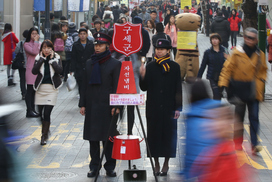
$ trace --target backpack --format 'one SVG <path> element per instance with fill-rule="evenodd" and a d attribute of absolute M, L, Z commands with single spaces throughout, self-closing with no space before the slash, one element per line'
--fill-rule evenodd
<path fill-rule="evenodd" d="M 56 51 L 60 51 L 58 52 L 64 51 L 64 40 L 60 38 L 56 38 L 55 42 L 54 43 L 54 50 Z"/>
<path fill-rule="evenodd" d="M 68 34 L 68 36 L 65 43 L 65 51 L 70 52 L 72 51 L 73 43 L 77 41 L 78 39 L 78 33 L 76 32 L 72 34 Z"/>

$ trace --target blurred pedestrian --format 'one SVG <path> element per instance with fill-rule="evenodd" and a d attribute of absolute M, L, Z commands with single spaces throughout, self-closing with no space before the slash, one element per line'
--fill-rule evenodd
<path fill-rule="evenodd" d="M 147 20 L 151 19 L 150 18 L 150 16 L 146 11 L 146 7 L 145 9 L 143 6 L 142 11 L 139 15 L 139 16 L 142 20 L 143 21 L 143 25 L 145 25 Z"/>
<path fill-rule="evenodd" d="M 94 28 L 91 29 L 92 35 L 98 32 L 103 33 L 107 34 L 105 33 L 107 33 L 106 29 L 105 29 L 101 27 L 102 21 L 98 19 L 96 20 L 95 20 L 94 24 Z"/>
<path fill-rule="evenodd" d="M 45 40 L 41 45 L 40 49 L 40 53 L 36 56 L 34 65 L 32 70 L 32 74 L 37 75 L 33 88 L 36 90 L 35 99 L 35 105 L 38 105 L 38 108 L 41 119 L 42 125 L 42 133 L 40 145 L 46 145 L 47 143 L 49 130 L 51 122 L 51 118 L 50 118 L 52 110 L 56 103 L 58 94 L 58 90 L 62 85 L 62 81 L 60 75 L 62 72 L 62 66 L 61 57 L 54 51 L 54 47 L 53 43 L 49 40 Z"/>
<path fill-rule="evenodd" d="M 178 10 L 177 5 L 174 5 L 173 8 L 173 14 L 175 17 L 178 13 L 179 15 L 179 8 Z"/>
<path fill-rule="evenodd" d="M 169 23 L 170 17 L 172 14 L 172 12 L 170 8 L 169 7 L 166 11 L 166 16 L 164 18 L 164 26 L 165 26 Z"/>
<path fill-rule="evenodd" d="M 12 70 L 11 65 L 12 65 L 12 61 L 15 57 L 15 51 L 16 45 L 19 41 L 15 34 L 12 30 L 12 25 L 8 23 L 6 23 L 4 27 L 4 30 L 2 34 L 2 42 L 4 42 L 4 61 L 4 65 L 7 65 L 7 72 L 8 82 L 8 86 L 12 86 L 16 84 L 13 82 L 15 70 Z"/>
<path fill-rule="evenodd" d="M 231 35 L 230 33 L 231 37 L 231 42 L 232 46 L 231 48 L 232 50 L 235 46 L 236 47 L 237 40 L 238 30 L 238 25 L 240 21 L 241 23 L 241 18 L 238 17 L 236 9 L 234 9 L 231 11 L 231 15 L 228 19 L 228 20 L 230 23 L 230 27 L 231 33 L 230 31 Z"/>
<path fill-rule="evenodd" d="M 221 45 L 222 45 L 227 48 L 228 48 L 228 44 L 230 33 L 230 25 L 228 21 L 222 16 L 222 11 L 219 11 L 217 14 L 217 15 L 212 23 L 211 28 L 211 32 L 214 33 L 218 33 L 220 36 L 222 40 Z"/>
<path fill-rule="evenodd" d="M 23 46 L 27 37 L 29 30 L 25 30 L 22 35 L 23 35 L 24 39 L 19 42 L 16 47 L 15 52 L 17 55 L 20 51 L 23 52 L 24 56 L 24 61 L 25 63 L 23 68 L 18 69 L 19 73 L 20 81 L 20 86 L 22 98 L 22 100 L 25 100 L 26 90 L 26 80 L 25 76 L 26 70 L 26 65 L 27 59 L 26 54 L 24 48 L 24 46 Z"/>
<path fill-rule="evenodd" d="M 220 76 L 218 86 L 223 87 L 228 87 L 228 94 L 229 100 L 235 104 L 235 114 L 238 120 L 241 124 L 241 129 L 233 128 L 236 130 L 240 130 L 235 137 L 235 146 L 237 150 L 242 150 L 243 136 L 243 124 L 246 108 L 248 108 L 248 112 L 250 127 L 250 134 L 252 149 L 252 153 L 255 154 L 260 151 L 259 143 L 257 137 L 258 132 L 259 134 L 259 102 L 264 101 L 264 93 L 265 81 L 267 77 L 267 68 L 265 54 L 257 47 L 258 41 L 258 31 L 251 27 L 244 30 L 244 46 L 238 46 L 233 51 L 231 55 L 225 63 Z"/>
<path fill-rule="evenodd" d="M 34 99 L 35 101 L 35 91 L 33 87 L 35 81 L 37 76 L 32 74 L 32 70 L 35 62 L 35 57 L 39 54 L 40 50 L 41 43 L 39 41 L 40 35 L 39 37 L 38 30 L 38 29 L 33 27 L 29 29 L 28 35 L 24 44 L 24 47 L 27 58 L 26 67 L 26 78 L 27 90 L 25 100 L 27 108 L 26 118 L 27 117 L 39 117 L 39 115 L 35 110 Z"/>
<path fill-rule="evenodd" d="M 106 18 L 111 18 L 113 21 L 114 17 L 113 12 L 112 12 L 110 7 L 106 7 L 102 18 L 104 20 L 107 14 L 108 15 L 109 13 L 109 17 Z"/>
<path fill-rule="evenodd" d="M 213 99 L 217 100 L 221 100 L 222 95 L 222 91 L 218 86 L 219 77 L 224 63 L 227 56 L 228 55 L 224 55 L 227 54 L 223 46 L 219 45 L 221 44 L 221 38 L 219 34 L 215 33 L 214 33 L 210 35 L 210 42 L 212 46 L 204 52 L 204 54 L 200 68 L 197 76 L 198 78 L 202 78 L 202 76 L 206 68 L 207 65 L 208 67 L 207 75 L 206 77 L 210 82 L 211 87 L 213 94 Z"/>
<path fill-rule="evenodd" d="M 98 15 L 100 19 L 102 19 L 104 12 L 104 3 L 102 2 L 100 2 L 100 5 L 97 10 L 96 15 Z"/>
<path fill-rule="evenodd" d="M 155 36 L 156 32 L 154 21 L 150 20 L 148 20 L 147 23 L 147 27 L 145 29 L 149 34 L 150 42 L 150 46 L 149 50 L 146 55 L 147 61 L 148 64 L 151 60 L 152 62 L 154 48 L 152 42 L 152 38 L 154 34 Z"/>
<path fill-rule="evenodd" d="M 109 46 L 111 43 L 111 37 L 102 33 L 97 33 L 93 35 L 95 39 L 94 44 L 95 53 L 91 57 L 86 63 L 86 69 L 83 74 L 82 90 L 82 94 L 80 98 L 80 113 L 85 116 L 83 139 L 89 141 L 90 145 L 90 152 L 91 160 L 89 166 L 90 170 L 87 175 L 89 177 L 95 177 L 96 173 L 100 171 L 100 142 L 102 142 L 105 148 L 104 149 L 106 159 L 106 163 L 103 165 L 106 171 L 106 175 L 110 177 L 116 177 L 115 167 L 116 165 L 116 160 L 111 157 L 112 151 L 113 143 L 108 141 L 106 147 L 105 144 L 109 138 L 108 133 L 110 130 L 110 136 L 114 136 L 114 131 L 116 131 L 116 127 L 112 127 L 112 132 L 110 128 L 112 117 L 117 117 L 113 115 L 115 110 L 117 115 L 120 111 L 120 108 L 116 108 L 113 107 L 109 105 L 109 97 L 111 93 L 116 93 L 121 65 L 119 61 L 111 57 L 111 53 L 109 50 Z"/>
<path fill-rule="evenodd" d="M 170 59 L 171 42 L 165 39 L 158 39 L 155 45 L 155 52 L 154 61 L 151 62 L 145 67 L 143 63 L 140 69 L 141 78 L 140 79 L 140 89 L 147 92 L 146 110 L 147 128 L 147 141 L 150 148 L 151 156 L 149 157 L 154 157 L 155 163 L 155 175 L 165 176 L 168 174 L 169 166 L 169 158 L 176 158 L 177 129 L 177 119 L 179 118 L 182 107 L 182 89 L 179 65 Z M 164 157 L 164 164 L 160 169 L 159 157 Z"/>
<path fill-rule="evenodd" d="M 174 15 L 170 15 L 170 20 L 166 26 L 164 30 L 164 33 L 168 35 L 169 37 L 170 35 L 171 40 L 173 53 L 174 57 L 175 58 L 177 50 L 177 28 L 175 24 L 175 17 Z"/>

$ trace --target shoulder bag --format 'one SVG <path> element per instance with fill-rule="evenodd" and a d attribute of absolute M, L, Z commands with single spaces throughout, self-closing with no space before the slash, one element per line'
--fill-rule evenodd
<path fill-rule="evenodd" d="M 25 60 L 23 50 L 23 45 L 21 40 L 20 46 L 20 50 L 16 55 L 14 59 L 12 61 L 12 69 L 23 69 L 25 64 Z"/>

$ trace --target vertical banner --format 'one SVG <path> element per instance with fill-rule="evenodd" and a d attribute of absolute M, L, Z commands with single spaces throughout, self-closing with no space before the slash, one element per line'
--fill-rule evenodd
<path fill-rule="evenodd" d="M 88 0 L 68 0 L 68 11 L 81 12 L 85 11 L 89 11 L 90 1 Z"/>
<path fill-rule="evenodd" d="M 181 5 L 181 9 L 184 9 L 185 6 L 188 6 L 190 10 L 192 8 L 192 4 L 191 0 L 181 0 L 181 4 L 179 5 Z"/>
<path fill-rule="evenodd" d="M 33 7 L 34 11 L 45 11 L 45 0 L 34 0 L 34 2 Z M 50 11 L 52 11 L 52 0 L 50 0 Z"/>
<path fill-rule="evenodd" d="M 63 4 L 62 0 L 54 0 L 54 11 L 62 11 Z"/>
<path fill-rule="evenodd" d="M 90 1 L 88 0 L 81 0 L 83 1 L 82 4 L 82 11 L 89 11 L 90 3 Z"/>

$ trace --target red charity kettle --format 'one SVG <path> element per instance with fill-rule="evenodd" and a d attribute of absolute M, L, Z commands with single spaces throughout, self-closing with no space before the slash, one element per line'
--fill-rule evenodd
<path fill-rule="evenodd" d="M 118 136 L 114 136 L 114 139 L 110 138 L 110 139 L 113 143 L 112 157 L 113 159 L 124 160 L 132 160 L 141 158 L 140 146 L 139 143 L 144 140 L 140 138 L 140 137 L 132 135 L 116 135 Z"/>

